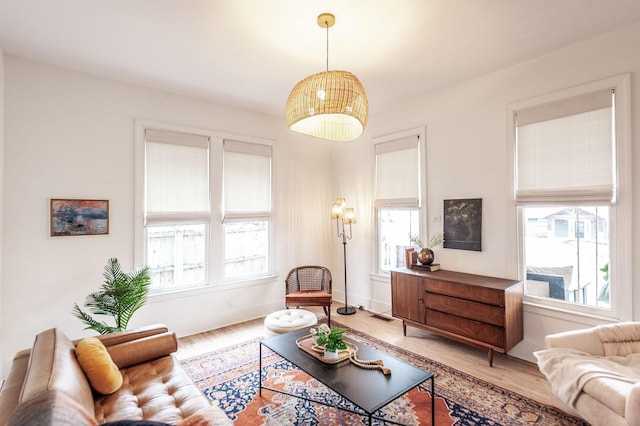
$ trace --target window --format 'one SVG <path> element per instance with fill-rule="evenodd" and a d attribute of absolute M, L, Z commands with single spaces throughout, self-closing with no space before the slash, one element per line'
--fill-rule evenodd
<path fill-rule="evenodd" d="M 271 146 L 225 140 L 224 146 L 224 276 L 226 280 L 265 275 L 269 272 L 269 253 L 271 206 Z"/>
<path fill-rule="evenodd" d="M 267 276 L 271 270 L 271 146 L 258 143 L 230 140 L 204 132 L 174 131 L 138 122 L 139 144 L 137 155 L 140 171 L 137 178 L 141 181 L 136 198 L 140 203 L 142 230 L 137 239 L 139 260 L 150 267 L 153 292 L 165 292 Z"/>
<path fill-rule="evenodd" d="M 391 269 L 404 265 L 404 248 L 410 246 L 410 234 L 419 235 L 421 227 L 420 202 L 424 187 L 421 180 L 424 176 L 424 163 L 421 159 L 425 152 L 420 141 L 424 139 L 424 131 L 416 130 L 377 139 L 374 146 L 375 162 L 375 204 L 377 227 L 377 240 L 376 249 L 378 274 L 388 274 Z"/>
<path fill-rule="evenodd" d="M 518 211 L 522 244 L 520 248 L 521 273 L 525 281 L 525 293 L 528 301 L 586 313 L 595 313 L 606 316 L 619 316 L 625 309 L 622 305 L 622 296 L 627 290 L 619 279 L 629 273 L 615 248 L 628 244 L 627 237 L 619 231 L 628 214 L 629 202 L 620 196 L 620 187 L 627 185 L 629 170 L 622 154 L 627 148 L 626 131 L 619 131 L 626 121 L 620 116 L 626 114 L 622 100 L 626 97 L 624 78 L 614 78 L 528 101 L 512 107 L 514 138 L 514 195 Z"/>

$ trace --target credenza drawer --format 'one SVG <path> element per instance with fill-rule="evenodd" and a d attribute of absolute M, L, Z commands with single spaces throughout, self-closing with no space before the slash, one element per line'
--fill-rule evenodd
<path fill-rule="evenodd" d="M 504 337 L 505 333 L 503 328 L 465 318 L 460 317 L 429 309 L 426 309 L 426 325 L 450 332 L 462 336 L 498 347 L 504 347 Z"/>
<path fill-rule="evenodd" d="M 448 313 L 454 315 L 479 321 L 499 326 L 505 326 L 505 321 L 504 310 L 502 307 L 490 305 L 428 292 L 425 292 L 425 307 L 430 309 Z"/>
<path fill-rule="evenodd" d="M 429 292 L 442 294 L 463 299 L 471 299 L 478 302 L 500 306 L 504 306 L 505 302 L 504 295 L 504 291 L 485 287 L 481 287 L 459 283 L 455 283 L 430 279 L 424 279 L 425 290 Z"/>

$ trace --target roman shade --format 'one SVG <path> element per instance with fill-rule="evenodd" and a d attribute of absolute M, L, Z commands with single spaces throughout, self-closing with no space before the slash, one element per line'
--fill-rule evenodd
<path fill-rule="evenodd" d="M 180 219 L 208 220 L 210 216 L 209 181 L 209 136 L 147 129 L 145 132 L 146 218 L 147 223 L 159 223 L 169 218 Z"/>
<path fill-rule="evenodd" d="M 614 93 L 610 88 L 563 100 L 516 111 L 516 182 L 515 199 L 517 204 L 523 205 L 533 203 L 611 203 L 615 198 L 615 128 L 613 118 Z"/>
<path fill-rule="evenodd" d="M 375 207 L 419 207 L 420 201 L 420 172 L 419 138 L 417 134 L 399 139 L 376 144 L 374 149 L 375 155 L 375 168 L 376 172 L 375 185 Z"/>
<path fill-rule="evenodd" d="M 224 203 L 225 219 L 231 216 L 236 218 L 269 217 L 271 209 L 271 162 L 272 150 L 271 146 L 230 140 L 224 140 L 224 174 L 223 172 L 224 188 Z"/>

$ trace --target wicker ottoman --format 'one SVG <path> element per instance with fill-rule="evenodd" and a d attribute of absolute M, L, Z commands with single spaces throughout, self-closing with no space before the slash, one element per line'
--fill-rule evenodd
<path fill-rule="evenodd" d="M 265 337 L 269 337 L 300 329 L 307 327 L 311 327 L 317 324 L 317 316 L 312 312 L 300 309 L 285 309 L 270 314 L 264 319 Z"/>

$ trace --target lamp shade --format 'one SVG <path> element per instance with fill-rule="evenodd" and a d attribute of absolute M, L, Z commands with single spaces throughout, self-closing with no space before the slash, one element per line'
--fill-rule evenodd
<path fill-rule="evenodd" d="M 359 137 L 363 132 L 368 120 L 368 102 L 363 86 L 354 74 L 346 71 L 334 71 L 320 72 L 305 78 L 296 85 L 289 96 L 286 105 L 286 119 L 291 130 L 312 136 L 335 141 L 351 141 Z"/>
<path fill-rule="evenodd" d="M 354 208 L 344 208 L 343 211 L 343 216 L 344 224 L 353 224 L 357 223 L 355 212 Z"/>

